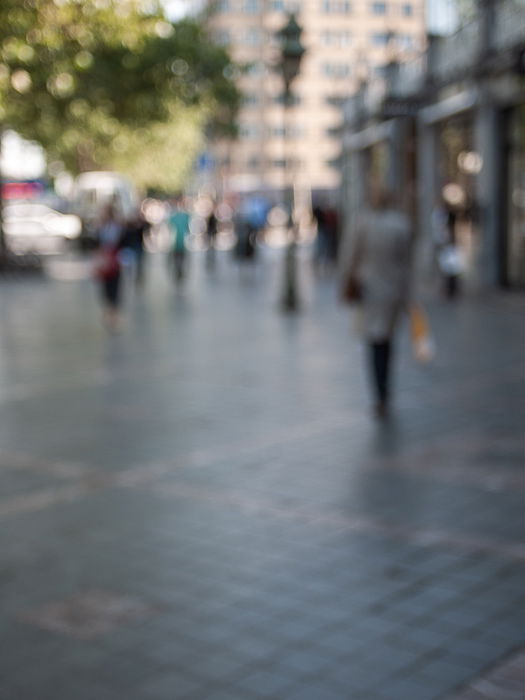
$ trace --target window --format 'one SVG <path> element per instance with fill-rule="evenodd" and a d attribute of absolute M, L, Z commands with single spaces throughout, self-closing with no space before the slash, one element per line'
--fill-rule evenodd
<path fill-rule="evenodd" d="M 378 66 L 372 66 L 371 71 L 372 75 L 380 79 L 385 79 L 387 74 L 387 69 L 384 65 L 380 65 Z"/>
<path fill-rule="evenodd" d="M 260 11 L 260 7 L 259 0 L 244 0 L 244 12 L 247 14 L 255 14 Z"/>
<path fill-rule="evenodd" d="M 341 31 L 338 36 L 339 46 L 344 48 L 350 46 L 352 42 L 352 36 L 350 32 L 348 31 Z"/>
<path fill-rule="evenodd" d="M 231 35 L 229 29 L 220 29 L 215 31 L 215 41 L 219 44 L 223 45 L 227 45 L 231 43 Z"/>
<path fill-rule="evenodd" d="M 276 168 L 283 169 L 286 167 L 286 160 L 284 159 L 277 159 L 272 161 L 272 166 Z"/>
<path fill-rule="evenodd" d="M 260 157 L 256 155 L 253 155 L 248 158 L 247 163 L 247 167 L 251 169 L 254 169 L 259 167 L 261 162 Z"/>
<path fill-rule="evenodd" d="M 371 34 L 371 39 L 372 43 L 376 46 L 386 46 L 388 43 L 390 37 L 388 33 L 377 33 L 372 35 Z"/>
<path fill-rule="evenodd" d="M 331 95 L 325 97 L 325 102 L 330 105 L 335 107 L 342 108 L 345 103 L 347 99 L 348 98 L 342 95 L 341 96 L 337 95 Z"/>
<path fill-rule="evenodd" d="M 349 64 L 343 63 L 323 63 L 321 66 L 321 74 L 326 77 L 331 78 L 338 79 L 342 79 L 347 78 L 350 74 L 351 70 Z"/>
<path fill-rule="evenodd" d="M 410 4 L 404 4 L 401 9 L 402 13 L 402 15 L 406 17 L 410 17 L 413 16 L 413 6 Z"/>
<path fill-rule="evenodd" d="M 246 69 L 246 74 L 252 76 L 258 76 L 264 74 L 265 70 L 264 62 L 258 61 L 260 62 L 254 62 L 248 65 Z"/>
<path fill-rule="evenodd" d="M 332 127 L 325 129 L 325 136 L 331 139 L 336 139 L 334 138 L 340 139 L 341 135 L 341 127 L 339 126 L 335 126 L 337 127 Z"/>
<path fill-rule="evenodd" d="M 342 48 L 347 47 L 351 45 L 351 34 L 347 31 L 326 30 L 321 32 L 321 42 L 324 46 L 331 47 L 337 47 Z"/>
<path fill-rule="evenodd" d="M 409 35 L 400 35 L 398 38 L 398 43 L 401 48 L 407 50 L 413 49 L 415 46 L 415 41 L 413 36 Z"/>
<path fill-rule="evenodd" d="M 385 2 L 374 2 L 371 6 L 371 10 L 373 14 L 379 15 L 383 15 L 387 14 L 387 6 Z"/>
<path fill-rule="evenodd" d="M 268 128 L 268 136 L 276 138 L 284 138 L 285 136 L 291 139 L 296 139 L 304 137 L 306 133 L 303 127 L 296 126 L 290 127 L 286 129 L 282 126 L 273 126 Z"/>
<path fill-rule="evenodd" d="M 297 105 L 301 103 L 302 102 L 302 98 L 298 95 L 297 94 L 293 94 L 291 99 L 292 105 Z M 273 102 L 276 104 L 283 104 L 284 102 L 284 96 L 282 93 L 277 95 L 273 98 Z"/>
<path fill-rule="evenodd" d="M 307 132 L 305 128 L 300 126 L 291 126 L 288 131 L 288 134 L 289 138 L 294 139 L 299 139 L 304 138 L 307 134 Z"/>
<path fill-rule="evenodd" d="M 220 0 L 217 4 L 217 12 L 222 13 L 228 13 L 231 11 L 230 0 Z"/>
<path fill-rule="evenodd" d="M 258 125 L 246 123 L 240 126 L 239 131 L 240 136 L 246 139 L 254 139 L 258 138 L 259 134 L 259 129 Z"/>
<path fill-rule="evenodd" d="M 272 0 L 269 4 L 269 10 L 276 12 L 282 12 L 286 11 L 292 13 L 297 12 L 297 3 L 293 0 Z"/>
<path fill-rule="evenodd" d="M 261 42 L 261 31 L 257 27 L 252 27 L 247 29 L 242 38 L 243 39 L 243 43 L 249 46 L 258 46 Z"/>
<path fill-rule="evenodd" d="M 257 94 L 253 93 L 246 93 L 243 97 L 244 107 L 250 107 L 255 106 L 259 103 L 259 98 Z"/>
<path fill-rule="evenodd" d="M 325 14 L 342 14 L 347 15 L 351 13 L 351 3 L 347 0 L 323 0 L 321 4 L 321 12 Z"/>

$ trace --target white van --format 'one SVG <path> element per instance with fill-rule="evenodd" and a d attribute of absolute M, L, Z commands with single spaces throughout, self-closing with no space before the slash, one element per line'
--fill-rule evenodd
<path fill-rule="evenodd" d="M 80 174 L 76 179 L 74 185 L 72 209 L 74 213 L 78 215 L 82 221 L 82 242 L 86 245 L 96 244 L 98 235 L 97 230 L 103 211 L 108 204 L 112 203 L 118 214 L 124 219 L 128 219 L 136 215 L 140 205 L 138 195 L 131 181 L 125 176 L 117 172 L 101 171 L 93 171 Z"/>

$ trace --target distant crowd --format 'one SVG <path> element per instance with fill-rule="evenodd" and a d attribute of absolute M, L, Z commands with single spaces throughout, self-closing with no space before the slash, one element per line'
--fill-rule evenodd
<path fill-rule="evenodd" d="M 204 241 L 207 268 L 211 270 L 215 267 L 216 252 L 220 245 L 219 240 L 227 220 L 230 236 L 234 242 L 232 246 L 234 258 L 241 262 L 255 261 L 258 243 L 266 227 L 269 207 L 249 205 L 240 202 L 234 211 L 231 206 L 218 204 L 209 200 L 206 209 L 196 217 L 194 204 L 190 198 L 181 195 L 166 201 L 163 205 L 164 215 L 161 222 L 168 232 L 169 238 L 167 256 L 170 272 L 176 286 L 182 285 L 187 275 L 189 244 L 189 238 L 195 231 L 197 218 L 200 225 L 199 232 Z M 104 207 L 96 229 L 97 247 L 94 258 L 94 276 L 98 283 L 103 307 L 103 322 L 110 331 L 119 330 L 122 293 L 122 271 L 125 266 L 132 268 L 135 284 L 140 287 L 144 279 L 144 255 L 147 241 L 152 235 L 153 228 L 158 228 L 159 221 L 153 226 L 142 207 L 132 218 L 124 219 L 115 203 L 110 202 Z M 315 270 L 320 272 L 333 268 L 336 262 L 340 236 L 338 211 L 334 208 L 317 203 L 313 208 L 311 222 L 316 234 L 312 260 Z"/>

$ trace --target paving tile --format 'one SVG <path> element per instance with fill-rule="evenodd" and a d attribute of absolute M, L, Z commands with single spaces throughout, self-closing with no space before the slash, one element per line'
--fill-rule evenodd
<path fill-rule="evenodd" d="M 200 684 L 194 680 L 183 677 L 181 673 L 171 674 L 164 673 L 140 686 L 140 696 L 152 700 L 163 700 L 170 698 L 177 700 L 181 698 L 186 698 L 191 694 L 198 691 Z"/>
<path fill-rule="evenodd" d="M 378 691 L 380 696 L 386 700 L 439 700 L 442 696 L 444 691 L 425 683 L 421 683 L 408 679 L 390 681 L 382 686 Z"/>
<path fill-rule="evenodd" d="M 287 700 L 344 700 L 349 698 L 342 692 L 337 692 L 316 684 L 310 684 L 300 688 L 288 695 L 287 696 Z"/>
<path fill-rule="evenodd" d="M 109 634 L 120 626 L 125 625 L 148 618 L 158 612 L 157 607 L 127 595 L 118 594 L 97 590 L 81 593 L 59 602 L 50 603 L 36 609 L 19 614 L 19 620 L 38 626 L 43 629 L 79 639 L 92 639 Z"/>
<path fill-rule="evenodd" d="M 413 677 L 423 683 L 434 685 L 438 683 L 443 683 L 445 689 L 456 687 L 469 680 L 480 670 L 477 664 L 469 663 L 469 661 L 459 658 L 453 659 L 445 659 L 439 658 L 432 661 L 420 669 Z"/>
<path fill-rule="evenodd" d="M 237 681 L 236 686 L 242 689 L 253 692 L 261 696 L 268 697 L 284 697 L 292 684 L 290 677 L 285 676 L 274 673 L 270 670 L 259 670 L 251 673 L 241 680 Z"/>
<path fill-rule="evenodd" d="M 215 690 L 211 689 L 207 691 L 205 696 L 206 700 L 243 700 L 246 696 L 246 692 L 240 687 L 237 692 L 226 690 Z"/>

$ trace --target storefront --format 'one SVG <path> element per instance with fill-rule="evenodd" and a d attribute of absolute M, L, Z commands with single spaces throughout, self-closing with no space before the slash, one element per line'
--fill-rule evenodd
<path fill-rule="evenodd" d="M 345 108 L 342 208 L 346 221 L 352 222 L 363 203 L 364 185 L 371 174 L 382 181 L 397 194 L 398 204 L 413 217 L 417 235 L 416 270 L 423 283 L 440 272 L 436 221 L 447 220 L 446 233 L 460 249 L 458 256 L 463 289 L 474 293 L 495 286 L 525 289 L 525 5 L 505 0 L 488 0 L 476 6 L 475 21 L 465 24 L 453 36 L 430 40 L 426 55 L 412 64 L 389 64 L 389 76 L 386 85 L 365 84 Z M 454 235 L 450 235 L 452 219 Z"/>

